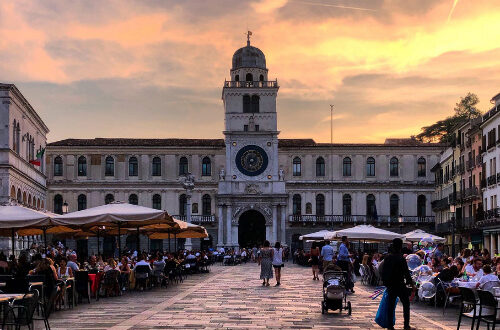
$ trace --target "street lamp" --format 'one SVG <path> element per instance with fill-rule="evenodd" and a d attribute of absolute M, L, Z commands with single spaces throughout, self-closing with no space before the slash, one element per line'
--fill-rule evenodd
<path fill-rule="evenodd" d="M 400 234 L 403 234 L 403 218 L 401 214 L 399 214 L 398 221 L 400 230 Z"/>
<path fill-rule="evenodd" d="M 194 176 L 190 173 L 188 173 L 184 176 L 183 180 L 182 185 L 185 190 L 186 190 L 187 208 L 186 212 L 187 220 L 188 223 L 191 223 L 191 203 L 192 191 L 194 190 L 195 184 Z M 190 238 L 186 238 L 185 245 L 185 249 L 190 250 L 192 249 L 192 243 Z"/>
<path fill-rule="evenodd" d="M 452 236 L 451 245 L 451 254 L 453 258 L 455 255 L 455 216 L 456 208 L 454 204 L 450 205 L 450 213 L 452 213 L 451 218 L 451 232 Z"/>
<path fill-rule="evenodd" d="M 69 206 L 67 202 L 65 200 L 62 206 L 62 212 L 63 214 L 67 214 L 69 211 Z"/>

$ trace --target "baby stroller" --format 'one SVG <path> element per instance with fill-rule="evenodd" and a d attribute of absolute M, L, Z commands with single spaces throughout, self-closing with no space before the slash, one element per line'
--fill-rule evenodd
<path fill-rule="evenodd" d="M 322 313 L 328 312 L 329 309 L 333 310 L 337 310 L 341 313 L 343 309 L 348 311 L 348 315 L 351 315 L 352 310 L 350 301 L 347 301 L 346 285 L 346 281 L 347 273 L 342 271 L 334 271 L 326 270 L 323 275 L 323 290 Z"/>

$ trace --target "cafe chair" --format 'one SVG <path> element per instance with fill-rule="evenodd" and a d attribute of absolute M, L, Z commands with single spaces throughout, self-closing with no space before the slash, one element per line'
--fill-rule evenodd
<path fill-rule="evenodd" d="M 140 266 L 136 266 L 135 271 L 134 269 L 136 282 L 135 285 L 135 289 L 136 289 L 140 286 L 145 289 L 149 287 L 150 282 L 151 272 L 149 266 L 145 265 L 138 265 Z"/>
<path fill-rule="evenodd" d="M 477 325 L 476 329 L 479 329 L 480 321 L 486 322 L 488 330 L 490 328 L 489 324 L 492 324 L 492 329 L 494 330 L 496 325 L 497 321 L 500 321 L 497 317 L 497 313 L 500 308 L 498 306 L 498 302 L 492 293 L 488 291 L 480 290 L 476 290 L 479 297 L 480 305 Z M 483 309 L 489 311 L 483 315 Z"/>
<path fill-rule="evenodd" d="M 91 293 L 90 283 L 88 275 L 89 273 L 86 271 L 76 271 L 75 274 L 75 289 L 78 296 L 79 301 L 82 301 L 82 298 L 86 298 L 88 302 L 89 303 L 90 303 L 90 299 Z"/>
<path fill-rule="evenodd" d="M 25 294 L 22 299 L 15 300 L 6 305 L 7 311 L 7 316 L 4 320 L 2 326 L 2 330 L 7 326 L 14 326 L 17 330 L 22 326 L 26 326 L 30 329 L 34 329 L 34 314 L 37 307 L 38 301 L 38 290 L 33 291 Z"/>
<path fill-rule="evenodd" d="M 477 308 L 477 299 L 473 290 L 468 288 L 463 287 L 459 287 L 461 297 L 461 301 L 458 321 L 457 330 L 460 330 L 461 320 L 462 322 L 462 317 L 471 318 L 472 323 L 471 326 L 471 330 L 475 329 L 474 328 L 475 321 L 478 320 L 478 316 L 476 314 Z"/>
<path fill-rule="evenodd" d="M 102 287 L 106 298 L 107 297 L 112 295 L 117 296 L 120 294 L 120 290 L 119 281 L 118 279 L 121 273 L 117 270 L 110 270 L 105 273 L 105 274 L 103 278 Z"/>

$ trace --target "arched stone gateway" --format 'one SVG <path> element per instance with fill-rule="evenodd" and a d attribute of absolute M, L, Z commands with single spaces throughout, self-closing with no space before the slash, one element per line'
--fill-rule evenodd
<path fill-rule="evenodd" d="M 263 244 L 266 238 L 266 220 L 263 214 L 258 211 L 254 210 L 249 210 L 244 212 L 243 212 L 239 218 L 238 235 L 238 242 L 240 248 L 249 248 Z"/>

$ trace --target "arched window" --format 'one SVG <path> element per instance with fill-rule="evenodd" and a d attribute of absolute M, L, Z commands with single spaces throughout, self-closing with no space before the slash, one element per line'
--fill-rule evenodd
<path fill-rule="evenodd" d="M 105 160 L 105 176 L 114 176 L 114 158 L 111 156 L 107 156 Z"/>
<path fill-rule="evenodd" d="M 301 215 L 301 197 L 299 194 L 295 194 L 292 199 L 293 205 L 293 215 Z"/>
<path fill-rule="evenodd" d="M 419 218 L 426 217 L 426 196 L 424 195 L 419 195 L 417 198 L 417 215 Z"/>
<path fill-rule="evenodd" d="M 350 157 L 345 157 L 343 160 L 343 176 L 351 176 L 351 172 L 352 162 Z"/>
<path fill-rule="evenodd" d="M 21 142 L 20 138 L 20 134 L 21 130 L 20 131 L 20 126 L 19 122 L 17 122 L 16 131 L 16 148 L 15 150 L 19 155 L 20 151 L 20 142 Z"/>
<path fill-rule="evenodd" d="M 58 156 L 54 158 L 54 176 L 62 176 L 63 174 L 63 162 L 62 157 Z"/>
<path fill-rule="evenodd" d="M 251 73 L 247 73 L 246 76 L 246 81 L 253 81 L 253 75 Z"/>
<path fill-rule="evenodd" d="M 17 193 L 17 202 L 20 204 L 22 204 L 22 196 L 20 188 Z"/>
<path fill-rule="evenodd" d="M 243 113 L 251 113 L 251 99 L 250 95 L 243 95 Z"/>
<path fill-rule="evenodd" d="M 186 157 L 181 157 L 179 161 L 179 175 L 187 175 L 188 173 L 188 161 Z"/>
<path fill-rule="evenodd" d="M 253 113 L 257 113 L 261 110 L 259 110 L 260 97 L 257 95 L 252 95 L 251 100 L 251 112 Z"/>
<path fill-rule="evenodd" d="M 367 160 L 366 167 L 366 175 L 369 176 L 375 176 L 375 160 L 373 157 L 369 157 Z"/>
<path fill-rule="evenodd" d="M 10 196 L 12 200 L 15 200 L 16 198 L 16 190 L 14 186 L 12 186 L 11 189 Z"/>
<path fill-rule="evenodd" d="M 129 196 L 129 204 L 136 205 L 138 205 L 138 196 L 136 194 L 132 194 L 130 195 Z"/>
<path fill-rule="evenodd" d="M 112 194 L 107 194 L 105 197 L 105 204 L 109 204 L 113 202 L 114 202 L 114 195 Z"/>
<path fill-rule="evenodd" d="M 259 77 L 259 81 L 262 82 L 264 82 L 264 75 L 261 74 Z"/>
<path fill-rule="evenodd" d="M 202 161 L 202 176 L 211 176 L 211 161 L 209 157 L 204 157 Z"/>
<path fill-rule="evenodd" d="M 397 220 L 397 219 L 399 215 L 399 199 L 398 195 L 394 194 L 393 193 L 390 197 L 390 213 L 391 221 Z"/>
<path fill-rule="evenodd" d="M 316 215 L 319 216 L 324 216 L 325 214 L 325 198 L 323 194 L 320 194 L 316 195 Z"/>
<path fill-rule="evenodd" d="M 130 157 L 129 160 L 129 176 L 138 176 L 138 161 L 136 157 Z"/>
<path fill-rule="evenodd" d="M 78 159 L 78 176 L 86 176 L 87 174 L 87 166 L 86 157 L 82 156 L 81 155 Z"/>
<path fill-rule="evenodd" d="M 185 194 L 183 194 L 179 196 L 179 215 L 182 216 L 186 216 L 187 214 L 187 198 Z"/>
<path fill-rule="evenodd" d="M 161 210 L 161 196 L 158 194 L 154 194 L 152 198 L 152 208 L 154 209 Z"/>
<path fill-rule="evenodd" d="M 390 176 L 393 177 L 397 177 L 399 174 L 398 164 L 398 160 L 396 157 L 392 157 L 390 160 Z"/>
<path fill-rule="evenodd" d="M 77 199 L 77 203 L 78 211 L 83 210 L 87 208 L 87 199 L 86 195 L 82 194 L 80 194 Z"/>
<path fill-rule="evenodd" d="M 237 81 L 238 83 L 239 79 L 239 75 L 235 75 L 235 81 Z"/>
<path fill-rule="evenodd" d="M 325 176 L 325 161 L 323 157 L 318 157 L 316 160 L 316 176 Z"/>
<path fill-rule="evenodd" d="M 63 214 L 63 198 L 60 194 L 56 194 L 54 197 L 54 213 L 59 214 Z"/>
<path fill-rule="evenodd" d="M 420 157 L 417 162 L 418 168 L 418 177 L 425 177 L 426 175 L 426 162 L 425 158 L 421 157 Z"/>
<path fill-rule="evenodd" d="M 32 204 L 32 199 L 31 195 L 28 195 L 28 204 L 26 205 L 31 206 Z"/>
<path fill-rule="evenodd" d="M 210 195 L 206 194 L 202 196 L 202 215 L 211 215 L 211 199 Z"/>
<path fill-rule="evenodd" d="M 152 176 L 161 176 L 161 161 L 160 157 L 154 157 L 152 163 Z"/>
<path fill-rule="evenodd" d="M 12 128 L 12 138 L 13 144 L 12 149 L 13 151 L 17 151 L 17 122 L 14 118 L 14 120 Z"/>
<path fill-rule="evenodd" d="M 372 219 L 376 218 L 377 214 L 375 201 L 375 197 L 373 194 L 369 194 L 366 198 L 366 214 L 367 218 Z"/>
<path fill-rule="evenodd" d="M 351 216 L 352 214 L 352 199 L 350 195 L 348 194 L 344 194 L 343 197 L 343 216 Z"/>
<path fill-rule="evenodd" d="M 301 159 L 299 157 L 295 157 L 293 160 L 293 176 L 301 176 Z"/>
<path fill-rule="evenodd" d="M 307 204 L 306 202 L 306 214 L 312 214 L 312 205 L 309 201 Z"/>

